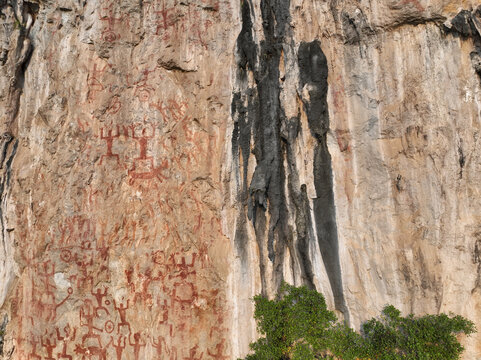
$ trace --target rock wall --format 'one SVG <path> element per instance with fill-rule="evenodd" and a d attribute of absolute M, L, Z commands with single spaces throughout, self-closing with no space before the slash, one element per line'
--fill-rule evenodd
<path fill-rule="evenodd" d="M 387 302 L 415 314 L 453 311 L 474 320 L 481 330 L 481 187 L 477 180 L 481 165 L 479 130 L 481 122 L 481 9 L 475 0 L 304 1 L 300 0 L 193 0 L 188 2 L 173 0 L 0 0 L 1 41 L 0 64 L 1 109 L 0 176 L 0 328 L 5 330 L 3 354 L 4 359 L 233 359 L 245 355 L 256 334 L 251 297 L 259 292 L 272 297 L 282 280 L 316 288 L 326 295 L 330 307 L 354 327 L 377 314 Z M 467 348 L 466 359 L 481 359 L 481 334 L 462 340 Z"/>
<path fill-rule="evenodd" d="M 107 0 L 2 4 L 7 33 L 4 85 L 6 110 L 5 130 L 13 134 L 13 141 L 4 140 L 5 155 L 2 200 L 3 229 L 1 299 L 7 319 L 4 356 L 11 359 L 97 357 L 101 359 L 196 359 L 203 355 L 227 356 L 230 351 L 228 295 L 230 241 L 222 230 L 221 159 L 231 93 L 228 66 L 233 51 L 227 26 L 234 12 L 229 3 L 204 1 L 179 4 L 175 1 L 113 1 Z M 219 71 L 215 63 L 225 63 L 226 71 Z"/>

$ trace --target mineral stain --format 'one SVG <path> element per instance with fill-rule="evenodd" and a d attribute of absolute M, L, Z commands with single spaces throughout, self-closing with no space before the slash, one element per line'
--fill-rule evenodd
<path fill-rule="evenodd" d="M 253 223 L 260 259 L 260 271 L 263 293 L 266 293 L 267 283 L 271 281 L 278 287 L 283 279 L 284 253 L 288 247 L 292 256 L 297 258 L 303 281 L 314 288 L 314 274 L 309 244 L 313 241 L 318 242 L 334 297 L 335 307 L 347 316 L 345 301 L 343 294 L 335 211 L 331 159 L 326 140 L 329 124 L 327 97 L 328 85 L 327 81 L 328 71 L 327 61 L 318 41 L 300 44 L 298 49 L 291 37 L 290 28 L 289 0 L 264 0 L 260 2 L 263 30 L 263 39 L 257 43 L 253 28 L 254 18 L 252 3 L 247 0 L 242 2 L 241 14 L 242 28 L 237 40 L 237 71 L 238 89 L 233 93 L 231 109 L 234 125 L 232 140 L 232 153 L 242 185 L 238 190 L 239 212 L 235 237 L 235 244 L 242 266 L 249 266 L 247 247 L 247 220 Z M 303 129 L 316 139 L 313 173 L 316 196 L 310 203 L 305 185 L 294 187 L 291 178 L 296 177 L 295 152 L 296 139 L 300 130 L 299 117 L 287 118 L 280 99 L 283 80 L 279 70 L 285 49 L 298 54 L 297 60 L 300 77 L 298 86 L 300 95 L 304 86 L 308 91 L 309 97 L 301 101 L 307 115 L 309 129 Z M 249 180 L 248 170 L 251 154 L 255 157 L 255 168 L 252 176 Z M 267 279 L 266 261 L 271 261 L 273 270 L 273 279 Z M 289 214 L 295 218 L 296 226 L 294 231 L 288 224 Z M 297 231 L 297 247 L 292 246 L 293 232 Z"/>

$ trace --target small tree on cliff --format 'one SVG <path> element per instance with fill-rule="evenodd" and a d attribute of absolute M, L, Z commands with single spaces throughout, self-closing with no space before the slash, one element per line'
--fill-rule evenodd
<path fill-rule="evenodd" d="M 369 355 L 371 359 L 395 360 L 399 359 L 414 360 L 428 360 L 432 359 L 449 360 L 454 360 L 459 358 L 464 349 L 455 336 L 462 333 L 469 335 L 475 332 L 475 327 L 472 322 L 460 316 L 449 316 L 445 314 L 435 315 L 426 315 L 422 317 L 416 318 L 411 314 L 406 317 L 402 317 L 400 311 L 390 304 L 384 308 L 380 319 L 371 319 L 362 325 L 362 332 Z"/>
<path fill-rule="evenodd" d="M 255 307 L 254 317 L 257 321 L 259 332 L 265 336 L 250 345 L 255 354 L 247 356 L 245 360 L 276 359 L 311 359 L 317 353 L 326 349 L 328 345 L 328 330 L 332 327 L 336 320 L 335 314 L 327 309 L 325 299 L 321 294 L 303 287 L 296 288 L 285 283 L 281 287 L 278 300 L 271 300 L 259 295 L 254 297 Z"/>
<path fill-rule="evenodd" d="M 383 360 L 457 360 L 464 349 L 457 339 L 455 335 L 462 333 L 469 335 L 475 331 L 474 323 L 460 316 L 430 315 L 416 318 L 412 315 L 401 317 L 400 311 L 390 305 L 385 307 L 379 319 L 372 319 L 363 324 L 361 334 L 355 332 L 344 324 L 337 322 L 335 314 L 328 310 L 323 295 L 305 287 L 294 287 L 284 283 L 281 288 L 276 300 L 270 300 L 259 295 L 254 297 L 255 307 L 254 316 L 257 322 L 258 330 L 262 337 L 250 345 L 252 352 L 244 360 L 281 360 L 296 359 L 300 360 L 331 359 L 354 360 L 358 359 Z"/>

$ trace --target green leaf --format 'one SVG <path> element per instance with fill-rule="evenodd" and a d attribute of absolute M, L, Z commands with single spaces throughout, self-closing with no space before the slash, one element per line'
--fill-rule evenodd
<path fill-rule="evenodd" d="M 365 322 L 361 327 L 361 333 L 356 332 L 343 323 L 337 321 L 335 314 L 327 308 L 324 296 L 316 291 L 303 286 L 295 287 L 283 282 L 275 300 L 270 300 L 259 295 L 254 297 L 255 309 L 254 315 L 261 338 L 249 345 L 252 351 L 244 360 L 281 360 L 294 359 L 298 360 L 331 359 L 354 360 L 364 359 L 377 360 L 458 360 L 464 349 L 455 336 L 462 333 L 469 335 L 476 331 L 474 323 L 458 315 L 427 315 L 417 318 L 411 314 L 403 318 L 400 311 L 391 305 L 386 306 L 379 317 Z"/>

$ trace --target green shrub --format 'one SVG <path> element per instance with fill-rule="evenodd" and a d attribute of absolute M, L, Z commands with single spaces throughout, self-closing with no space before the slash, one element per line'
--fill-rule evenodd
<path fill-rule="evenodd" d="M 354 360 L 358 359 L 385 360 L 453 360 L 458 359 L 464 349 L 455 336 L 462 333 L 469 335 L 475 332 L 474 323 L 460 316 L 430 315 L 416 318 L 412 315 L 401 317 L 400 311 L 391 305 L 385 307 L 379 319 L 372 319 L 363 324 L 359 334 L 344 324 L 337 321 L 335 314 L 327 309 L 325 299 L 322 294 L 304 287 L 296 287 L 283 283 L 276 300 L 271 300 L 259 295 L 254 297 L 255 307 L 254 315 L 261 338 L 250 344 L 252 352 L 244 360 L 280 360 L 297 359 L 301 360 L 328 359 Z"/>
<path fill-rule="evenodd" d="M 328 341 L 328 331 L 336 320 L 335 314 L 328 310 L 324 298 L 321 294 L 303 287 L 296 288 L 285 283 L 281 287 L 279 300 L 269 300 L 261 296 L 254 296 L 255 310 L 254 316 L 257 321 L 258 331 L 265 336 L 250 345 L 255 354 L 247 356 L 245 360 L 266 359 L 311 359 L 318 352 L 327 349 Z"/>
<path fill-rule="evenodd" d="M 369 357 L 373 359 L 393 360 L 397 359 L 414 360 L 447 359 L 445 360 L 458 359 L 464 349 L 457 339 L 455 335 L 462 333 L 469 335 L 475 331 L 474 323 L 458 315 L 450 317 L 446 314 L 434 315 L 426 315 L 416 319 L 412 314 L 406 317 L 401 317 L 400 311 L 390 304 L 384 308 L 380 319 L 371 319 L 362 325 L 362 332 L 370 349 Z"/>

